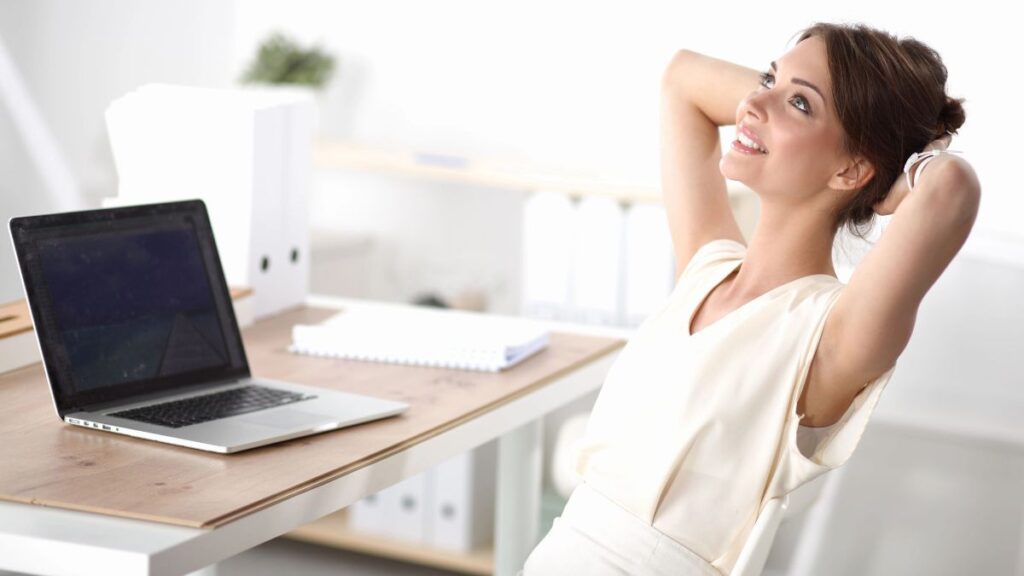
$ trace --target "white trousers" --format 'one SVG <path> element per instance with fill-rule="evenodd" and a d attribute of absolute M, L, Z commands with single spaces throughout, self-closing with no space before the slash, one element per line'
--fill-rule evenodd
<path fill-rule="evenodd" d="M 614 576 L 628 575 L 657 576 L 723 576 L 716 568 L 692 551 L 668 537 L 582 482 L 573 490 L 561 516 L 555 519 L 552 528 L 531 553 L 518 576 Z"/>

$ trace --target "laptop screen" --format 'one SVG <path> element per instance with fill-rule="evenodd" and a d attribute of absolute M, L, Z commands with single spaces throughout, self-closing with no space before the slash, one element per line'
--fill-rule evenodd
<path fill-rule="evenodd" d="M 12 230 L 48 373 L 59 409 L 67 410 L 201 383 L 249 375 L 244 353 L 203 204 L 188 202 L 53 215 L 12 220 Z"/>

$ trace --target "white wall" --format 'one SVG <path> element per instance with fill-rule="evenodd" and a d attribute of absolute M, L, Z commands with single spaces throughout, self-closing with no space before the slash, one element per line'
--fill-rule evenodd
<path fill-rule="evenodd" d="M 234 5 L 228 0 L 163 0 L 159 1 L 111 0 L 85 2 L 70 0 L 0 0 L 0 33 L 56 143 L 84 193 L 89 206 L 98 206 L 100 197 L 115 194 L 116 178 L 102 114 L 110 101 L 141 84 L 156 81 L 221 86 L 230 85 L 234 71 L 230 69 Z M 5 222 L 10 216 L 55 210 L 0 99 L 0 219 L 4 224 L 0 254 L 0 303 L 23 297 Z"/>
<path fill-rule="evenodd" d="M 967 98 L 968 121 L 956 143 L 967 152 L 982 178 L 987 194 L 980 218 L 989 226 L 1013 231 L 1024 198 L 1009 192 L 1011 167 L 997 161 L 1005 123 L 997 118 L 1011 114 L 1023 83 L 1015 73 L 992 74 L 992 66 L 1018 51 L 1010 18 L 999 18 L 999 4 L 989 3 L 989 10 L 974 3 L 971 10 L 928 10 L 925 19 L 920 5 L 873 1 L 843 3 L 795 2 L 782 7 L 767 3 L 703 3 L 697 12 L 690 3 L 666 2 L 615 3 L 527 1 L 506 4 L 459 1 L 419 2 L 299 1 L 286 3 L 256 0 L 237 4 L 236 65 L 249 57 L 258 39 L 271 29 L 283 29 L 306 41 L 320 41 L 342 57 L 341 83 L 349 65 L 357 69 L 354 119 L 325 126 L 328 133 L 371 141 L 421 145 L 470 154 L 510 153 L 648 180 L 657 178 L 657 79 L 674 48 L 689 47 L 758 68 L 785 51 L 792 33 L 816 20 L 861 21 L 903 35 L 908 33 L 936 48 L 949 66 L 949 92 Z"/>

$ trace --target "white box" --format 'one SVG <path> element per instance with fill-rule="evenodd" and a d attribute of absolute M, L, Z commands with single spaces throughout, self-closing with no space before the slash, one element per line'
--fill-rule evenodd
<path fill-rule="evenodd" d="M 465 452 L 442 463 L 431 470 L 433 477 L 433 495 L 430 509 L 432 533 L 429 543 L 436 547 L 461 552 L 468 552 L 493 542 L 494 532 L 496 481 L 496 441 L 491 441 L 474 450 Z"/>

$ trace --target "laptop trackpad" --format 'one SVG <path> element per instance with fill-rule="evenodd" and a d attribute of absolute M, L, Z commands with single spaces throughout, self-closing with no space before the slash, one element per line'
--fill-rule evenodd
<path fill-rule="evenodd" d="M 322 414 L 314 413 L 293 409 L 280 409 L 253 413 L 246 416 L 245 421 L 271 427 L 283 429 L 300 428 L 308 428 L 335 421 L 337 420 Z"/>

